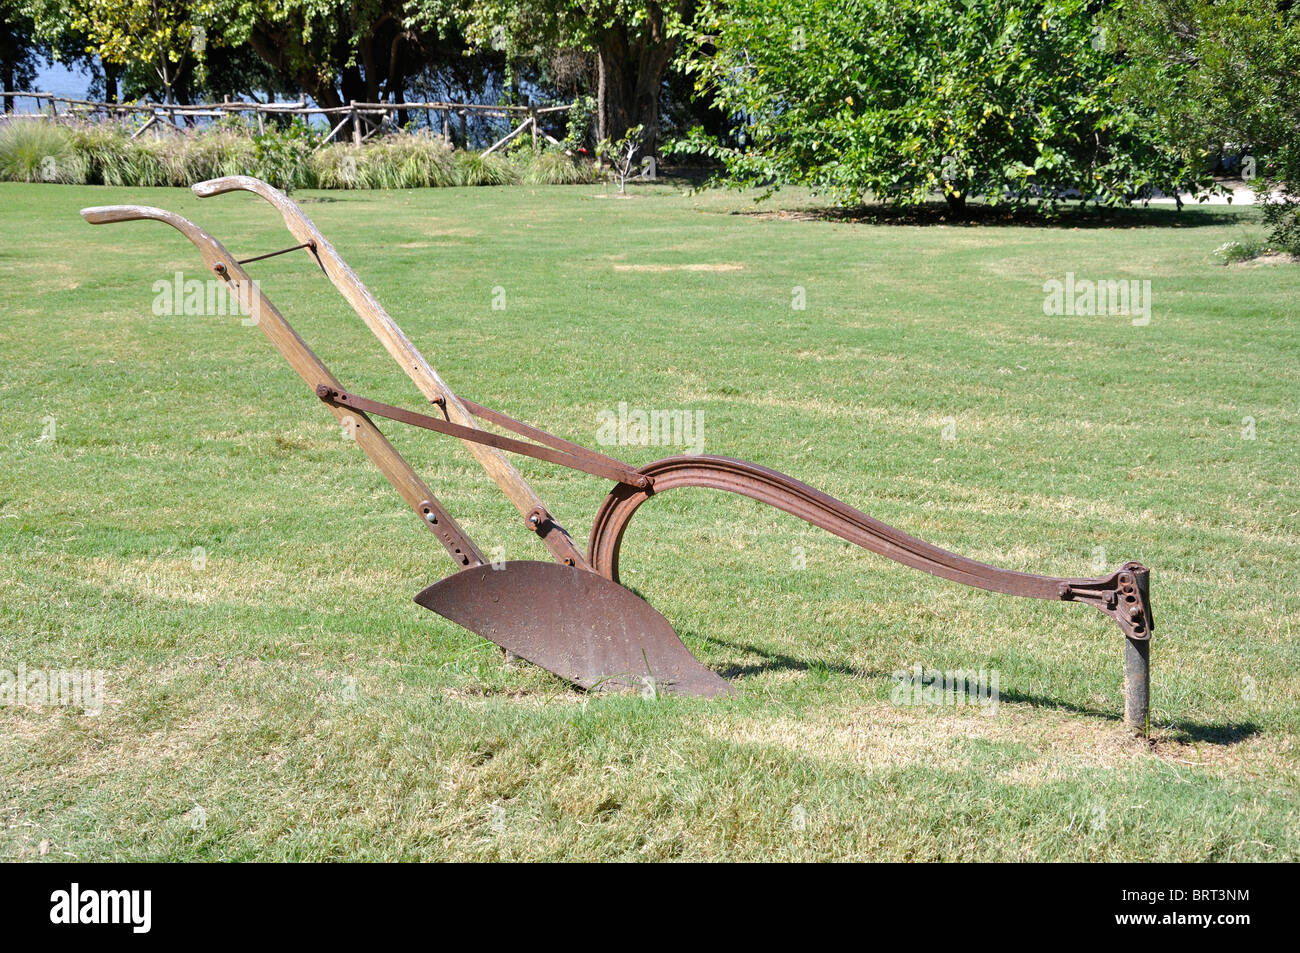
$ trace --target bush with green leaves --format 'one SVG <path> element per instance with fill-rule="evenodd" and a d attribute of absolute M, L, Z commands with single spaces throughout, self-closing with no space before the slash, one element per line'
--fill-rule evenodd
<path fill-rule="evenodd" d="M 1270 237 L 1273 244 L 1293 256 L 1300 258 L 1300 200 L 1289 198 L 1264 204 L 1262 208 L 1263 217 L 1270 230 Z M 1296 187 L 1296 183 L 1292 183 L 1292 187 Z"/>
<path fill-rule="evenodd" d="M 597 104 L 594 98 L 588 95 L 576 98 L 566 116 L 566 134 L 561 147 L 569 153 L 576 153 L 588 145 L 594 131 Z"/>
<path fill-rule="evenodd" d="M 1261 209 L 1275 246 L 1300 256 L 1300 81 L 1300 5 L 1272 0 L 1146 0 L 1121 6 L 1112 17 L 1130 64 L 1122 91 L 1142 104 L 1153 125 L 1190 156 L 1236 156 L 1256 192 L 1272 197 Z"/>
<path fill-rule="evenodd" d="M 1084 0 L 705 0 L 696 16 L 684 63 L 700 90 L 733 124 L 733 140 L 721 141 L 696 130 L 672 148 L 676 152 L 704 152 L 725 164 L 724 182 L 739 187 L 802 184 L 849 204 L 872 198 L 904 206 L 920 204 L 938 193 L 959 211 L 969 197 L 981 196 L 989 202 L 1050 208 L 1071 195 L 1095 203 L 1121 204 L 1154 188 L 1208 187 L 1210 181 L 1153 135 L 1145 117 L 1113 92 L 1125 65 Z"/>
<path fill-rule="evenodd" d="M 253 175 L 285 191 L 316 185 L 310 162 L 312 154 L 318 142 L 316 133 L 300 120 L 296 119 L 284 128 L 272 127 L 253 135 Z"/>

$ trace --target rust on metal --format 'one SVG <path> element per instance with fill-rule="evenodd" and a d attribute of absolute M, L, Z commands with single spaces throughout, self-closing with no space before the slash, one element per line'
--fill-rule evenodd
<path fill-rule="evenodd" d="M 473 543 L 458 526 L 455 521 L 437 499 L 431 497 L 419 502 L 417 509 L 425 524 L 443 543 L 450 556 L 462 566 L 477 564 L 472 555 L 475 550 Z"/>
<path fill-rule="evenodd" d="M 552 563 L 513 560 L 498 568 L 488 565 L 456 573 L 418 593 L 414 601 L 516 654 L 586 689 L 634 689 L 708 697 L 732 692 L 730 684 L 696 660 L 661 614 L 627 589 L 593 573 Z"/>
<path fill-rule="evenodd" d="M 1129 563 L 1109 576 L 1092 579 L 1053 577 L 1002 569 L 951 552 L 900 531 L 786 474 L 748 462 L 718 456 L 686 455 L 661 459 L 642 468 L 642 472 L 654 479 L 650 489 L 638 489 L 626 484 L 615 488 L 598 509 L 590 536 L 588 558 L 595 571 L 618 582 L 619 551 L 624 534 L 633 515 L 651 496 L 681 487 L 702 487 L 733 493 L 771 505 L 859 546 L 900 563 L 969 586 L 1016 596 L 1089 603 L 1115 620 L 1127 638 L 1148 639 L 1153 626 L 1148 591 L 1149 571 L 1139 563 Z"/>
<path fill-rule="evenodd" d="M 239 262 L 242 265 L 264 260 L 304 248 L 309 248 L 315 253 L 315 242 L 310 240 L 293 246 L 256 256 L 240 259 Z"/>

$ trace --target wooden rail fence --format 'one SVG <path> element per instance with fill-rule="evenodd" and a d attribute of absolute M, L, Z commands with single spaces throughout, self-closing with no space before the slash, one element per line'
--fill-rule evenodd
<path fill-rule="evenodd" d="M 134 133 L 134 137 L 155 126 L 176 128 L 179 121 L 253 113 L 261 130 L 266 116 L 299 115 L 305 117 L 322 116 L 331 126 L 316 148 L 335 139 L 345 126 L 350 127 L 353 145 L 358 145 L 382 131 L 385 121 L 398 112 L 426 112 L 432 128 L 441 128 L 441 136 L 450 145 L 452 140 L 451 123 L 453 115 L 461 120 L 462 141 L 465 136 L 465 121 L 469 115 L 500 117 L 518 121 L 507 135 L 488 148 L 484 154 L 493 152 L 530 128 L 535 147 L 540 135 L 552 143 L 557 141 L 541 130 L 537 120 L 541 117 L 570 110 L 573 104 L 540 107 L 531 105 L 493 105 L 445 102 L 374 103 L 358 101 L 335 107 L 310 106 L 304 101 L 289 103 L 265 103 L 225 100 L 219 103 L 181 104 L 144 102 L 110 103 L 64 97 L 44 92 L 0 91 L 0 101 L 29 99 L 35 102 L 35 115 L 88 121 L 97 117 L 119 121 L 147 117 Z"/>

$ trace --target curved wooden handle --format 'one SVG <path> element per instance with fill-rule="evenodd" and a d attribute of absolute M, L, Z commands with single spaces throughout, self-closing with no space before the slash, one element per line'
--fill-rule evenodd
<path fill-rule="evenodd" d="M 190 221 L 172 212 L 154 207 L 125 205 L 87 208 L 80 213 L 90 224 L 106 224 L 136 220 L 156 220 L 171 225 L 187 237 L 198 249 L 209 269 L 235 291 L 238 301 L 313 392 L 321 386 L 343 389 L 340 383 L 266 297 L 238 262 L 219 241 Z M 437 536 L 459 567 L 485 564 L 485 558 L 411 467 L 363 412 L 332 406 L 328 408 L 350 431 L 356 442 L 405 500 Z"/>
<path fill-rule="evenodd" d="M 248 176 L 230 176 L 194 184 L 191 190 L 200 197 L 209 197 L 235 191 L 249 191 L 264 199 L 280 213 L 288 230 L 299 243 L 311 243 L 317 260 L 331 282 L 429 401 L 444 397 L 447 416 L 454 424 L 482 430 L 477 419 L 462 403 L 355 273 L 297 204 L 282 192 L 264 181 Z M 539 507 L 546 509 L 541 499 L 506 456 L 494 448 L 470 441 L 463 442 L 522 515 L 526 516 Z M 538 533 L 557 561 L 583 568 L 590 568 L 583 554 L 560 524 L 552 517 Z"/>
<path fill-rule="evenodd" d="M 170 215 L 166 211 L 152 207 L 136 206 L 102 206 L 83 208 L 80 213 L 85 220 L 91 224 L 105 224 L 131 220 L 148 219 L 166 220 L 165 216 Z"/>
<path fill-rule="evenodd" d="M 89 207 L 81 210 L 82 217 L 91 224 L 99 225 L 138 220 L 153 220 L 165 223 L 179 231 L 196 246 L 209 270 L 215 270 L 218 264 L 224 265 L 235 260 L 221 243 L 194 223 L 171 211 L 151 206 L 119 205 L 111 206 Z"/>

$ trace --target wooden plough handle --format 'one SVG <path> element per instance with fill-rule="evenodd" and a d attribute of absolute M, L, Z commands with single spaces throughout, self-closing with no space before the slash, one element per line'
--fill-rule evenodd
<path fill-rule="evenodd" d="M 235 191 L 249 191 L 264 199 L 280 213 L 287 228 L 298 242 L 310 245 L 317 260 L 328 278 L 428 400 L 445 404 L 445 411 L 451 422 L 474 429 L 482 429 L 475 417 L 458 398 L 300 207 L 279 190 L 259 179 L 247 176 L 231 176 L 198 183 L 191 188 L 198 197 L 209 197 Z M 565 530 L 546 509 L 541 499 L 506 456 L 495 448 L 471 441 L 463 441 L 477 460 L 525 518 L 540 509 L 549 516 L 535 530 L 557 561 L 586 569 L 591 568 L 582 553 Z"/>
<path fill-rule="evenodd" d="M 137 220 L 156 220 L 170 225 L 187 237 L 199 251 L 208 269 L 228 286 L 247 313 L 310 388 L 314 396 L 319 386 L 343 389 L 341 384 L 260 290 L 258 286 L 219 241 L 192 222 L 172 212 L 151 206 L 127 206 L 89 207 L 80 213 L 91 225 Z M 459 568 L 486 564 L 484 556 L 406 461 L 363 412 L 343 407 L 329 406 L 338 420 L 352 432 L 356 442 L 426 525 L 433 531 Z"/>

